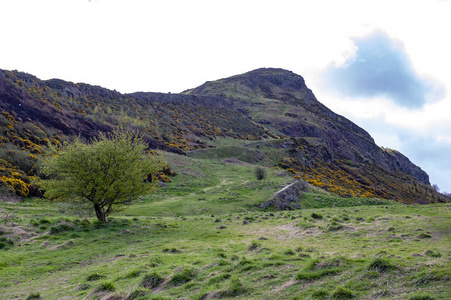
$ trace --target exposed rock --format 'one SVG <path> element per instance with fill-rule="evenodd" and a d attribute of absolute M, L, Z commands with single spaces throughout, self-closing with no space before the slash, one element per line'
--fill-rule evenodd
<path fill-rule="evenodd" d="M 158 186 L 161 188 L 166 188 L 168 185 L 166 183 L 162 182 L 158 182 Z"/>
<path fill-rule="evenodd" d="M 261 208 L 266 208 L 270 206 L 274 206 L 277 210 L 288 210 L 297 208 L 301 207 L 297 203 L 299 202 L 299 198 L 302 194 L 302 191 L 305 191 L 309 188 L 306 182 L 302 180 L 299 180 L 287 186 L 275 193 L 271 199 L 265 202 L 260 205 Z"/>

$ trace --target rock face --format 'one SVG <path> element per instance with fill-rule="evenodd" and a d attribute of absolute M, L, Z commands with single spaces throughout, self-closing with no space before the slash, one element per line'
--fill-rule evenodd
<path fill-rule="evenodd" d="M 265 202 L 260 205 L 261 208 L 267 208 L 271 206 L 275 207 L 278 210 L 288 210 L 295 209 L 301 207 L 297 203 L 299 202 L 299 198 L 302 194 L 302 191 L 308 191 L 308 186 L 306 182 L 301 180 L 297 180 L 297 181 L 287 186 L 275 193 L 271 199 Z"/>

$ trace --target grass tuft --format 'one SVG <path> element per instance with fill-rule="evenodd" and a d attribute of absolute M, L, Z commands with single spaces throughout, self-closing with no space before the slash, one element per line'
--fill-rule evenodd
<path fill-rule="evenodd" d="M 428 294 L 419 294 L 411 296 L 407 299 L 410 300 L 433 300 L 437 299 L 433 297 Z"/>
<path fill-rule="evenodd" d="M 152 273 L 145 275 L 143 279 L 141 281 L 139 285 L 145 288 L 149 288 L 152 289 L 158 287 L 164 280 L 162 276 L 155 272 L 152 272 Z"/>
<path fill-rule="evenodd" d="M 101 282 L 96 288 L 95 290 L 96 292 L 105 291 L 111 292 L 115 290 L 115 288 L 114 284 L 110 281 L 104 281 L 106 282 Z"/>
<path fill-rule="evenodd" d="M 194 279 L 197 275 L 198 271 L 192 267 L 184 266 L 171 276 L 171 284 L 176 285 L 178 285 L 186 283 Z"/>
<path fill-rule="evenodd" d="M 93 274 L 87 276 L 86 280 L 89 281 L 94 281 L 106 278 L 106 277 L 107 276 L 103 275 L 97 273 L 93 273 Z"/>
<path fill-rule="evenodd" d="M 137 289 L 128 294 L 126 298 L 124 299 L 129 300 L 137 300 L 141 298 L 146 296 L 148 293 L 148 291 L 141 289 Z"/>
<path fill-rule="evenodd" d="M 243 285 L 241 281 L 236 277 L 232 277 L 228 286 L 218 294 L 220 298 L 232 297 L 236 297 L 244 294 L 248 292 L 248 291 Z"/>
<path fill-rule="evenodd" d="M 367 268 L 369 270 L 375 270 L 381 273 L 386 272 L 388 272 L 392 270 L 397 269 L 397 266 L 393 265 L 391 262 L 386 259 L 380 258 L 374 258 L 370 263 Z"/>
<path fill-rule="evenodd" d="M 332 298 L 335 299 L 351 299 L 355 297 L 354 293 L 350 290 L 344 287 L 340 286 L 332 293 Z"/>
<path fill-rule="evenodd" d="M 34 293 L 30 293 L 27 297 L 26 300 L 29 300 L 42 299 L 40 293 L 38 292 Z"/>

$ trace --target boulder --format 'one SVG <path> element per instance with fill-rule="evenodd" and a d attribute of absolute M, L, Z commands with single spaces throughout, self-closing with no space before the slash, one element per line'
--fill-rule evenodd
<path fill-rule="evenodd" d="M 266 201 L 259 206 L 262 208 L 266 208 L 270 206 L 274 206 L 278 210 L 288 210 L 295 209 L 300 207 L 298 203 L 299 202 L 299 198 L 302 194 L 302 191 L 306 191 L 308 189 L 308 185 L 305 181 L 301 180 L 297 180 L 297 181 L 285 187 L 274 194 L 270 200 Z"/>

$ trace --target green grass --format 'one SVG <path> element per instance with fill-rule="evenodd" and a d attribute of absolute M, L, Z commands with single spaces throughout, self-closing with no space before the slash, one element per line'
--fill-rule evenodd
<path fill-rule="evenodd" d="M 254 176 L 255 164 L 234 164 L 211 158 L 197 158 L 167 154 L 165 158 L 178 175 L 156 194 L 144 197 L 120 213 L 116 213 L 109 224 L 98 223 L 93 217 L 82 218 L 69 213 L 66 206 L 33 199 L 20 203 L 0 203 L 0 207 L 15 212 L 13 220 L 0 220 L 0 237 L 12 242 L 0 251 L 0 299 L 24 299 L 37 296 L 43 299 L 77 299 L 103 297 L 108 294 L 126 296 L 130 299 L 195 299 L 218 298 L 253 299 L 447 299 L 451 291 L 450 208 L 445 204 L 407 206 L 383 200 L 374 199 L 340 198 L 313 188 L 301 198 L 302 209 L 290 211 L 261 210 L 257 206 L 276 191 L 291 182 L 290 177 L 278 176 L 280 171 L 267 167 L 267 177 L 259 182 Z"/>

